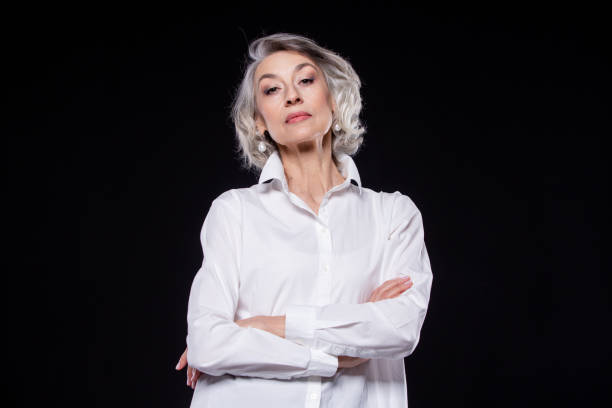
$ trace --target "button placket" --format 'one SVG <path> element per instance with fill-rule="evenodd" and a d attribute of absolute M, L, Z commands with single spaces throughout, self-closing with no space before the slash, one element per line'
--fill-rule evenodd
<path fill-rule="evenodd" d="M 317 224 L 317 229 L 319 248 L 319 263 L 317 285 L 317 300 L 321 306 L 331 303 L 331 287 L 332 283 L 331 274 L 331 265 L 330 267 L 332 250 L 331 239 L 331 233 L 329 229 L 327 205 L 327 201 L 324 199 L 321 204 L 319 212 L 319 222 Z"/>
<path fill-rule="evenodd" d="M 306 397 L 305 406 L 307 408 L 318 408 L 320 405 L 320 398 L 322 386 L 321 383 L 321 376 L 312 376 L 308 378 L 307 385 Z"/>

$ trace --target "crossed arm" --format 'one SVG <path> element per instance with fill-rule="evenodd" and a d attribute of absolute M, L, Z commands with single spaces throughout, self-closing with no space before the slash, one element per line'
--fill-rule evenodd
<path fill-rule="evenodd" d="M 192 369 L 188 384 L 199 371 L 214 375 L 226 374 L 286 379 L 310 375 L 331 376 L 340 368 L 358 364 L 370 358 L 399 359 L 411 354 L 419 340 L 420 331 L 428 305 L 432 275 L 426 248 L 420 213 L 410 199 L 399 192 L 395 193 L 388 224 L 385 228 L 386 239 L 381 269 L 383 278 L 411 277 L 408 290 L 391 279 L 379 287 L 368 302 L 361 304 L 332 304 L 321 306 L 289 304 L 285 316 L 257 316 L 233 322 L 238 299 L 240 261 L 233 255 L 241 252 L 241 215 L 239 198 L 231 189 L 214 200 L 202 227 L 201 240 L 205 257 L 202 267 L 195 278 L 190 295 L 188 314 L 187 358 Z M 180 361 L 176 368 L 185 367 Z"/>
<path fill-rule="evenodd" d="M 284 314 L 283 316 L 256 316 L 245 319 L 238 320 L 234 323 L 241 327 L 254 327 L 271 333 L 280 337 L 285 338 L 285 324 L 286 318 Z M 385 282 L 373 291 L 367 302 L 374 302 L 386 299 L 394 298 L 409 289 L 413 284 L 409 276 L 389 280 Z M 197 380 L 202 372 L 189 365 L 187 361 L 187 347 L 179 359 L 175 369 L 179 371 L 187 367 L 187 376 L 186 385 L 194 389 Z M 343 368 L 348 368 L 357 366 L 369 360 L 369 358 L 354 357 L 341 355 L 338 358 L 338 369 Z"/>

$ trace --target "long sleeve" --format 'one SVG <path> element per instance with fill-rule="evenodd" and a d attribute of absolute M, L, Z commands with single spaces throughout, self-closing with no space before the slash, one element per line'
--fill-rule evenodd
<path fill-rule="evenodd" d="M 310 376 L 328 377 L 334 375 L 338 367 L 338 357 L 296 343 L 260 329 L 240 327 L 233 321 L 238 301 L 241 246 L 241 207 L 240 198 L 234 190 L 228 190 L 214 200 L 204 221 L 200 237 L 204 255 L 204 260 L 194 279 L 190 292 L 187 317 L 188 327 L 187 343 L 188 349 L 187 359 L 190 365 L 202 372 L 215 376 L 228 375 L 283 379 Z"/>
<path fill-rule="evenodd" d="M 398 359 L 411 355 L 419 341 L 421 328 L 424 321 L 428 305 L 433 276 L 424 240 L 424 233 L 421 215 L 414 203 L 405 195 L 395 191 L 390 221 L 387 230 L 387 238 L 383 262 L 383 281 L 393 278 L 410 275 L 414 285 L 395 298 L 360 304 L 331 304 L 323 306 L 302 305 L 292 304 L 286 308 L 286 338 L 333 355 L 345 355 L 365 358 Z"/>

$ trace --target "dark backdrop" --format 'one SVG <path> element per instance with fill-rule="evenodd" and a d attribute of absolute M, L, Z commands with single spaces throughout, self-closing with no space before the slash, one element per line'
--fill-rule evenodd
<path fill-rule="evenodd" d="M 365 187 L 378 191 L 399 191 L 411 197 L 422 211 L 434 276 L 430 305 L 418 348 L 406 361 L 410 406 L 583 406 L 603 401 L 609 381 L 609 266 L 604 257 L 604 233 L 608 225 L 608 152 L 603 142 L 610 137 L 610 61 L 607 24 L 602 10 L 519 7 L 434 9 L 410 9 L 350 4 L 343 7 L 262 3 L 255 7 L 215 13 L 112 9 L 102 7 L 17 10 L 5 14 L 4 45 L 7 97 L 4 167 L 8 178 L 5 214 L 10 242 L 5 255 L 6 297 L 8 371 L 14 381 L 9 393 L 11 405 L 188 407 L 192 392 L 174 366 L 185 345 L 187 302 L 190 284 L 202 258 L 198 232 L 212 200 L 225 190 L 256 184 L 256 175 L 240 169 L 228 110 L 241 74 L 247 43 L 262 34 L 284 31 L 304 34 L 347 57 L 363 80 L 365 143 L 355 158 Z"/>

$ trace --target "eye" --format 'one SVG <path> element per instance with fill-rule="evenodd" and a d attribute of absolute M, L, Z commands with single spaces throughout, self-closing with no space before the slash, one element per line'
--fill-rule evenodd
<path fill-rule="evenodd" d="M 314 82 L 314 78 L 305 78 L 300 81 L 300 83 L 310 83 Z"/>
<path fill-rule="evenodd" d="M 273 87 L 266 89 L 264 92 L 264 94 L 269 95 L 269 94 L 274 92 L 274 91 L 279 88 L 277 87 Z"/>

